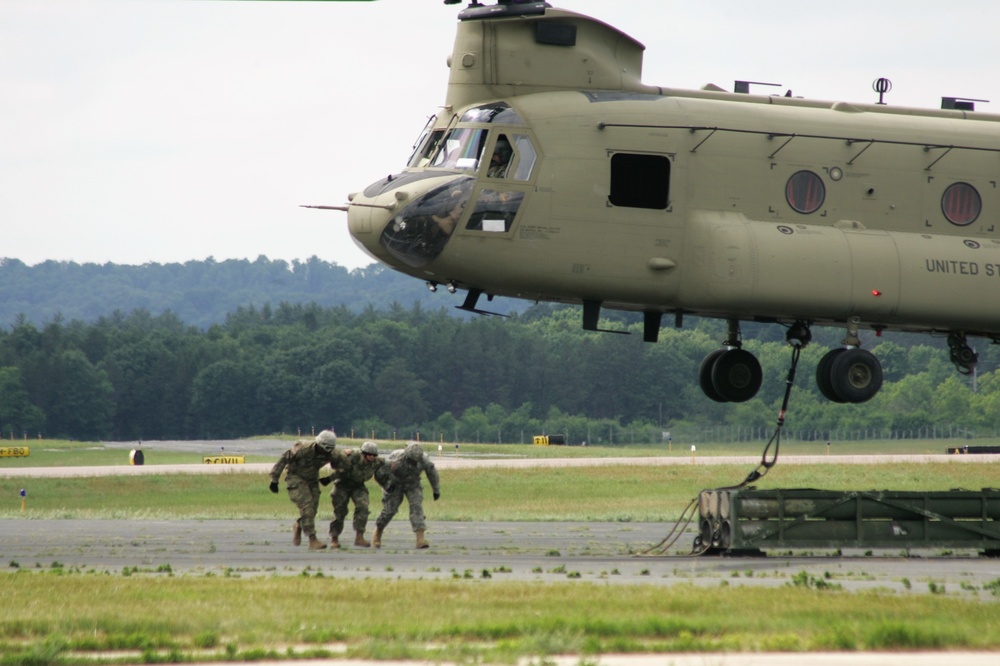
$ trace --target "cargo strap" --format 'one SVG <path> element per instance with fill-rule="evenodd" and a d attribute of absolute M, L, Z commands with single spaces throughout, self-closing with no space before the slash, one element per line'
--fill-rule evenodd
<path fill-rule="evenodd" d="M 777 463 L 780 446 L 781 434 L 784 424 L 793 385 L 802 347 L 802 345 L 792 347 L 792 358 L 786 380 L 786 385 L 782 405 L 778 415 L 775 431 L 764 449 L 760 463 L 740 484 L 722 489 L 725 490 L 741 488 L 761 478 Z M 768 458 L 769 452 L 772 446 L 774 447 L 773 454 Z"/>
<path fill-rule="evenodd" d="M 808 341 L 808 338 L 789 335 L 788 339 L 792 347 L 791 363 L 787 374 L 785 391 L 781 408 L 778 415 L 775 432 L 764 449 L 761 460 L 757 467 L 738 485 L 721 488 L 718 490 L 733 490 L 741 488 L 763 477 L 777 462 L 780 445 L 780 440 L 801 351 Z M 695 509 L 698 505 L 698 497 L 689 503 L 672 529 L 661 542 L 636 555 L 641 556 L 649 556 L 664 555 L 683 533 L 696 514 Z M 708 550 L 710 544 L 695 545 L 690 554 L 699 555 Z M 774 448 L 773 453 L 769 455 L 772 445 Z"/>

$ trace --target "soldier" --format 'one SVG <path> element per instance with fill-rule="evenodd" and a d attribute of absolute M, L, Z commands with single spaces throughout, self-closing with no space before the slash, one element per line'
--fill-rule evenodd
<path fill-rule="evenodd" d="M 410 522 L 416 537 L 416 548 L 421 549 L 429 546 L 424 537 L 426 525 L 422 505 L 423 494 L 421 480 L 421 472 L 425 473 L 433 491 L 433 498 L 436 502 L 440 497 L 440 486 L 438 473 L 433 463 L 417 442 L 409 442 L 405 449 L 397 450 L 390 454 L 386 463 L 377 470 L 375 476 L 376 480 L 385 491 L 383 498 L 383 508 L 376 521 L 376 528 L 373 543 L 376 548 L 380 547 L 383 531 L 399 509 L 404 495 L 408 501 Z"/>
<path fill-rule="evenodd" d="M 333 504 L 334 518 L 330 524 L 331 548 L 340 548 L 339 536 L 343 529 L 349 507 L 349 501 L 353 501 L 354 505 L 353 525 L 356 535 L 354 546 L 370 548 L 371 544 L 364 537 L 369 515 L 369 493 L 365 484 L 385 462 L 378 456 L 378 447 L 374 441 L 365 441 L 359 450 L 354 451 L 348 450 L 344 451 L 336 466 L 334 477 L 334 487 L 330 495 Z"/>
<path fill-rule="evenodd" d="M 332 430 L 322 430 L 314 440 L 300 440 L 284 453 L 270 471 L 270 491 L 278 494 L 278 482 L 282 473 L 287 467 L 286 484 L 290 500 L 299 508 L 300 516 L 293 526 L 293 545 L 300 545 L 303 531 L 308 537 L 310 550 L 322 550 L 327 546 L 316 538 L 315 519 L 320 498 L 319 479 L 319 470 L 325 465 L 335 460 L 335 450 L 336 436 Z"/>

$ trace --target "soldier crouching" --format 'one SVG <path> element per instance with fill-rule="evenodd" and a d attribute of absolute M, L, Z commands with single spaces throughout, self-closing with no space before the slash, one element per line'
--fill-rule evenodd
<path fill-rule="evenodd" d="M 440 497 L 440 482 L 438 473 L 433 463 L 417 442 L 409 442 L 405 449 L 396 450 L 389 455 L 385 464 L 376 471 L 375 479 L 384 490 L 382 510 L 376 520 L 376 528 L 373 543 L 376 548 L 380 547 L 384 530 L 398 511 L 405 495 L 409 506 L 409 516 L 412 528 L 416 536 L 416 548 L 421 549 L 430 547 L 425 538 L 426 523 L 422 505 L 423 496 L 421 480 L 421 474 L 425 473 L 433 491 L 433 498 L 436 502 Z"/>

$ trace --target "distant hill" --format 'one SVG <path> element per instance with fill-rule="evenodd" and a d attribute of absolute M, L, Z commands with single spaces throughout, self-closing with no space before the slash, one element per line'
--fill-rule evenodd
<path fill-rule="evenodd" d="M 116 311 L 127 313 L 140 308 L 156 315 L 170 310 L 186 324 L 204 328 L 224 321 L 227 315 L 242 306 L 315 303 L 323 307 L 344 306 L 356 313 L 370 307 L 381 311 L 396 304 L 409 308 L 418 301 L 424 309 L 452 308 L 462 303 L 462 293 L 450 295 L 444 289 L 432 294 L 423 283 L 376 264 L 353 271 L 315 257 L 290 263 L 261 256 L 254 260 L 209 260 L 167 264 L 121 265 L 48 261 L 32 266 L 11 258 L 0 259 L 0 325 L 9 327 L 21 316 L 38 326 L 59 317 L 66 321 L 76 320 L 90 322 Z M 491 304 L 491 308 L 503 313 L 523 309 L 529 304 L 508 299 L 503 303 Z"/>

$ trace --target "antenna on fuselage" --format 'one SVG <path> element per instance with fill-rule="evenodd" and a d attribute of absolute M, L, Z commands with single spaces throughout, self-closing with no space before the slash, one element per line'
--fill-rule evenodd
<path fill-rule="evenodd" d="M 736 80 L 734 83 L 734 93 L 749 94 L 751 85 L 762 85 L 776 87 L 781 87 L 781 84 L 775 83 L 770 83 L 754 81 Z"/>
<path fill-rule="evenodd" d="M 990 100 L 957 97 L 941 97 L 941 109 L 946 110 L 955 110 L 974 111 L 976 102 L 988 103 Z"/>
<path fill-rule="evenodd" d="M 884 94 L 888 92 L 892 89 L 892 83 L 888 78 L 880 77 L 873 82 L 872 86 L 874 91 L 879 94 L 879 101 L 876 103 L 880 105 L 885 105 L 884 98 Z"/>

